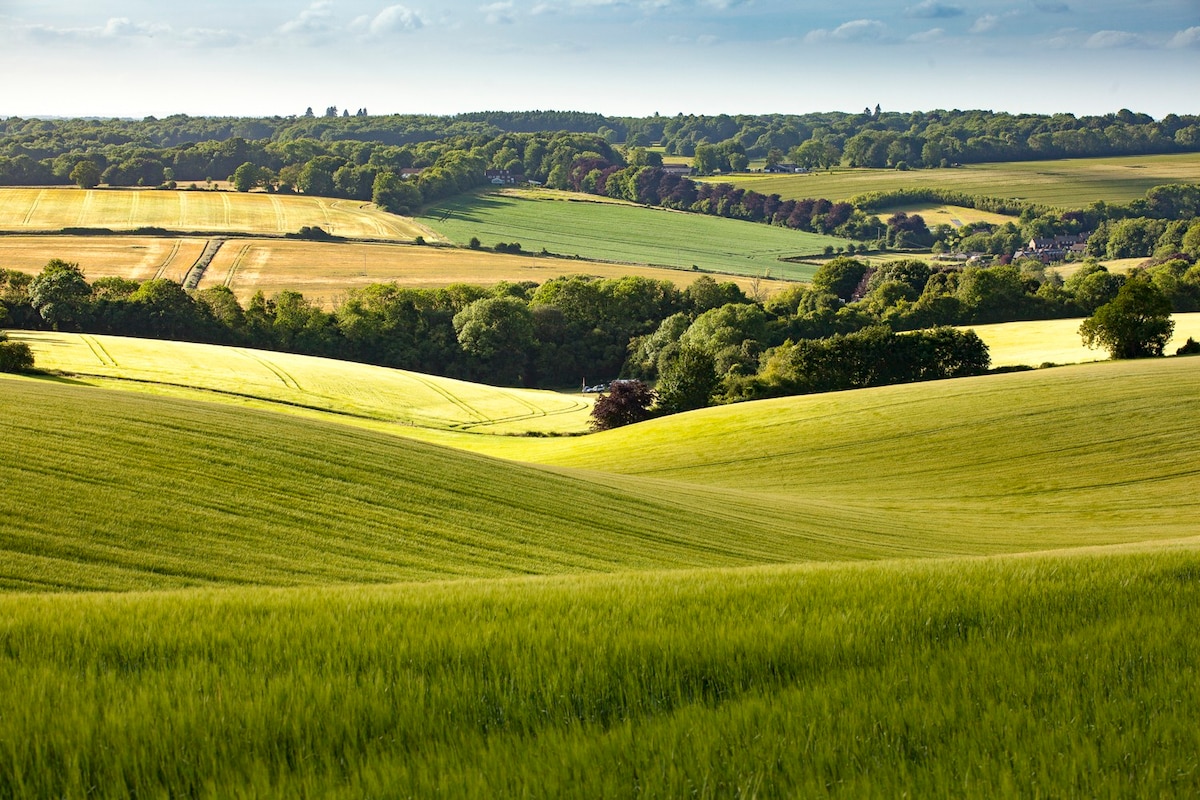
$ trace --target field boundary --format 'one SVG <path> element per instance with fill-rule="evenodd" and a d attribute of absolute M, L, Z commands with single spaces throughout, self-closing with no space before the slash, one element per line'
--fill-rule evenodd
<path fill-rule="evenodd" d="M 208 240 L 202 253 L 195 263 L 188 270 L 183 281 L 184 289 L 196 289 L 208 267 L 225 242 L 226 238 L 216 237 Z"/>

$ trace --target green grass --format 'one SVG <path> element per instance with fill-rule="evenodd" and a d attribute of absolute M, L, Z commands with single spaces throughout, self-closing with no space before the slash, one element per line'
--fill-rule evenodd
<path fill-rule="evenodd" d="M 1190 796 L 1200 792 L 1200 694 L 1200 554 L 1193 543 L 1171 551 L 680 573 L 342 589 L 189 591 L 169 594 L 0 597 L 0 796 L 379 797 L 697 797 Z"/>
<path fill-rule="evenodd" d="M 583 258 L 706 270 L 728 274 L 806 280 L 816 271 L 812 265 L 784 263 L 781 258 L 822 253 L 826 245 L 844 246 L 848 241 L 754 223 L 619 203 L 547 199 L 546 192 L 521 195 L 492 193 L 459 197 L 429 209 L 417 220 L 463 246 L 476 236 L 488 248 L 499 242 L 519 242 L 525 251 L 538 252 L 544 248 L 552 253 Z"/>
<path fill-rule="evenodd" d="M 1195 399 L 1200 393 L 1200 358 L 1106 363 L 718 407 L 588 437 L 544 439 L 484 435 L 308 410 L 320 420 L 260 411 L 230 393 L 208 393 L 221 403 L 107 390 L 59 379 L 0 377 L 5 453 L 0 474 L 0 797 L 604 797 L 1189 796 L 1200 793 L 1200 540 Z M 378 410 L 406 396 L 375 388 L 366 372 L 335 382 L 333 365 L 251 361 L 235 351 L 174 350 L 172 344 L 41 334 L 37 346 L 65 361 L 80 357 L 193 381 L 231 381 L 218 362 L 244 364 L 246 386 L 328 379 L 321 402 Z M 445 448 L 395 435 L 398 430 L 455 445 Z"/>
<path fill-rule="evenodd" d="M 150 589 L 206 584 L 306 584 L 784 563 L 802 561 L 990 554 L 1174 538 L 1195 533 L 1197 469 L 1191 464 L 1200 436 L 1190 421 L 1191 405 L 1200 387 L 1200 359 L 1115 363 L 719 407 L 583 438 L 537 439 L 426 432 L 429 438 L 544 467 L 521 466 L 366 430 L 226 406 L 26 380 L 3 380 L 6 446 L 21 457 L 0 465 L 1 583 L 12 588 Z"/>
<path fill-rule="evenodd" d="M 1025 201 L 1065 208 L 1084 208 L 1099 200 L 1111 203 L 1125 203 L 1143 196 L 1148 189 L 1161 184 L 1200 182 L 1200 154 L 1173 155 L 978 164 L 949 169 L 911 170 L 844 169 L 800 175 L 738 175 L 708 179 L 734 184 L 766 194 L 778 193 L 785 198 L 824 198 L 832 200 L 846 200 L 863 193 L 908 188 L 936 188 L 1005 199 L 1018 198 Z"/>
<path fill-rule="evenodd" d="M 196 398 L 210 396 L 248 406 L 299 413 L 310 411 L 348 417 L 365 425 L 386 429 L 399 425 L 478 432 L 516 434 L 570 434 L 588 431 L 591 399 L 546 391 L 498 388 L 405 371 L 310 356 L 202 344 L 99 335 L 13 331 L 11 339 L 29 344 L 41 369 L 63 372 L 95 384 Z"/>

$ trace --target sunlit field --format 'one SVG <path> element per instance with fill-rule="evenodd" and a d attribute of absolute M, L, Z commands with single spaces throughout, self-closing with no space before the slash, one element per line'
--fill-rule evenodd
<path fill-rule="evenodd" d="M 420 234 L 431 239 L 432 233 L 404 218 L 381 211 L 367 203 L 313 196 L 215 191 L 171 191 L 127 189 L 31 188 L 4 188 L 0 190 L 0 230 L 15 232 L 56 232 L 66 228 L 105 228 L 117 231 L 134 231 L 145 226 L 188 232 L 294 233 L 304 226 L 316 226 L 337 237 L 411 240 Z"/>

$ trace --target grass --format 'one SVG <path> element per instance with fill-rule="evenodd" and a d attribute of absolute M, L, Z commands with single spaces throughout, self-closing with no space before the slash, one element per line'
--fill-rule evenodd
<path fill-rule="evenodd" d="M 297 232 L 302 226 L 317 226 L 338 237 L 410 240 L 421 234 L 430 240 L 431 232 L 405 218 L 381 212 L 368 203 L 311 196 L 229 192 L 54 188 L 0 188 L 0 230 L 28 233 L 51 232 L 74 227 L 132 231 L 142 227 L 158 227 L 176 231 L 225 232 L 277 234 Z"/>
<path fill-rule="evenodd" d="M 545 190 L 528 195 L 492 193 L 459 197 L 429 209 L 417 220 L 459 244 L 465 245 L 474 236 L 486 246 L 517 240 L 526 251 L 541 251 L 590 259 L 705 270 L 736 275 L 808 280 L 816 269 L 811 265 L 786 263 L 779 259 L 823 252 L 825 245 L 844 246 L 848 241 L 753 223 L 611 202 L 598 203 L 583 201 L 565 193 L 562 200 L 549 199 Z"/>
<path fill-rule="evenodd" d="M 0 236 L 0 266 L 34 274 L 40 272 L 50 260 L 56 258 L 79 263 L 89 281 L 114 276 L 141 281 L 165 277 L 180 283 L 204 250 L 206 240 L 193 238 L 140 237 L 126 236 L 103 237 L 83 236 Z"/>
<path fill-rule="evenodd" d="M 785 198 L 824 198 L 832 200 L 847 200 L 862 193 L 908 188 L 938 188 L 991 197 L 1009 198 L 1064 208 L 1084 208 L 1099 200 L 1109 203 L 1125 203 L 1143 196 L 1147 190 L 1161 184 L 1200 182 L 1200 153 L 1112 158 L 1078 159 L 966 165 L 961 168 L 901 171 L 874 169 L 843 169 L 799 175 L 737 175 L 707 179 L 731 183 L 766 194 L 778 193 Z"/>
<path fill-rule="evenodd" d="M 1200 649 L 1200 557 L 1194 543 L 1161 552 L 805 567 L 406 586 L 0 598 L 0 794 L 7 796 L 321 796 L 601 797 L 1188 796 L 1200 791 L 1197 666 Z"/>
<path fill-rule="evenodd" d="M 1108 359 L 1107 350 L 1090 350 L 1084 346 L 1078 331 L 1082 319 L 1058 319 L 970 326 L 989 347 L 993 366 L 1029 365 L 1035 367 L 1045 363 L 1068 364 Z M 1200 338 L 1200 313 L 1174 314 L 1175 332 L 1166 349 L 1167 354 L 1172 354 L 1190 338 Z"/>
<path fill-rule="evenodd" d="M 110 386 L 118 384 L 138 390 L 197 397 L 210 394 L 241 405 L 292 411 L 312 410 L 355 419 L 385 429 L 399 425 L 478 432 L 558 434 L 586 432 L 592 401 L 582 397 L 546 391 L 498 388 L 388 368 L 308 356 L 202 344 L 99 335 L 13 331 L 12 340 L 26 342 L 33 349 L 38 367 Z"/>
<path fill-rule="evenodd" d="M 0 513 L 7 520 L 5 585 L 100 589 L 167 588 L 198 583 L 311 583 L 753 564 L 821 560 L 991 554 L 1174 538 L 1194 534 L 1197 433 L 1188 414 L 1200 383 L 1200 359 L 1115 363 L 719 407 L 578 439 L 524 439 L 400 429 L 542 468 L 521 467 L 346 426 L 217 405 L 24 380 L 6 379 L 2 396 L 11 425 L 5 443 L 22 457 L 0 468 Z M 72 498 L 67 504 L 29 501 L 25 487 L 34 485 L 40 498 Z"/>
<path fill-rule="evenodd" d="M 671 282 L 684 289 L 698 277 L 691 271 L 500 254 L 485 251 L 352 243 L 336 244 L 270 240 L 248 240 L 227 242 L 212 263 L 199 287 L 228 284 L 244 302 L 259 289 L 268 296 L 282 290 L 298 291 L 312 298 L 322 298 L 328 306 L 352 289 L 375 283 L 393 282 L 406 287 L 435 288 L 457 283 L 491 285 L 501 281 L 542 283 L 552 278 L 569 274 L 589 274 L 611 279 L 632 275 Z M 759 281 L 759 289 L 768 294 L 787 285 L 781 281 Z M 752 290 L 750 279 L 736 276 L 733 280 L 748 292 Z"/>
<path fill-rule="evenodd" d="M 0 377 L 7 458 L 0 468 L 0 796 L 95 797 L 417 796 L 588 797 L 1188 796 L 1199 792 L 1200 564 L 1194 400 L 1200 390 L 1200 358 L 1100 364 L 770 401 L 700 411 L 584 438 L 526 439 L 392 426 L 455 444 L 452 449 L 349 426 L 228 405 L 97 389 L 68 380 Z M 179 345 L 38 334 L 39 356 L 94 361 L 211 381 L 218 357 L 244 365 L 248 383 L 303 386 L 333 367 L 276 361 L 277 354 L 168 350 Z M 349 375 L 324 398 L 337 407 L 393 403 L 366 373 Z"/>

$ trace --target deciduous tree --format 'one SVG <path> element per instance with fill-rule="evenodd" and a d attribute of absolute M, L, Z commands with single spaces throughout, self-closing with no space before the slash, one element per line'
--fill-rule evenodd
<path fill-rule="evenodd" d="M 1097 309 L 1079 328 L 1084 344 L 1091 348 L 1105 347 L 1113 359 L 1125 359 L 1161 356 L 1174 330 L 1170 302 L 1153 284 L 1148 275 L 1140 273 L 1131 276 L 1119 290 L 1113 300 Z"/>

